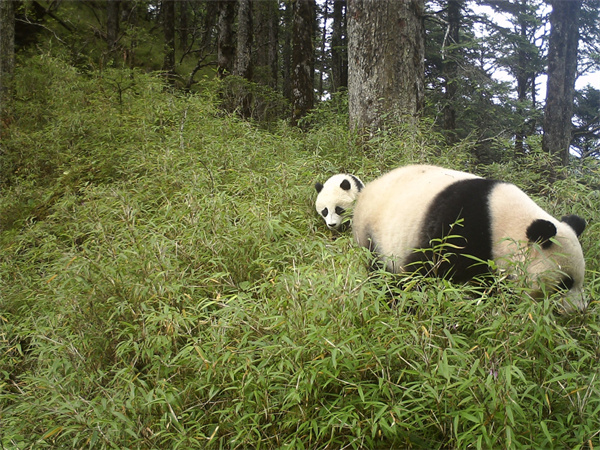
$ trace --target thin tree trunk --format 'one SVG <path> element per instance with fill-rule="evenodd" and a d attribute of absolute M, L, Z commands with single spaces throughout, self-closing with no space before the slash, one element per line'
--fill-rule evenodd
<path fill-rule="evenodd" d="M 322 62 L 319 73 L 319 81 L 318 88 L 319 98 L 323 98 L 324 88 L 324 73 L 326 65 L 325 61 L 326 47 L 327 33 L 328 11 L 328 0 L 324 0 L 323 9 L 322 21 L 323 23 L 321 33 L 321 41 L 320 58 Z"/>
<path fill-rule="evenodd" d="M 517 48 L 517 64 L 514 68 L 517 85 L 517 114 L 522 122 L 516 131 L 515 140 L 515 152 L 518 156 L 526 154 L 525 142 L 530 130 L 530 126 L 525 118 L 527 114 L 526 108 L 527 96 L 532 91 L 532 101 L 535 88 L 532 84 L 532 80 L 534 76 L 530 61 L 532 59 L 531 50 L 522 45 Z M 527 23 L 530 21 L 525 14 L 528 0 L 520 0 L 524 11 L 518 16 L 518 20 L 520 37 L 522 42 L 528 42 L 528 32 L 531 25 Z"/>
<path fill-rule="evenodd" d="M 107 43 L 110 54 L 114 60 L 117 56 L 116 52 L 119 32 L 119 18 L 120 0 L 109 0 L 106 5 L 107 11 Z M 117 62 L 113 61 L 113 66 Z"/>
<path fill-rule="evenodd" d="M 279 6 L 277 0 L 262 0 L 253 2 L 254 8 L 253 33 L 254 40 L 253 71 L 253 81 L 273 88 L 277 88 L 278 72 L 278 39 L 279 17 Z"/>
<path fill-rule="evenodd" d="M 251 50 L 252 46 L 252 12 L 250 0 L 239 0 L 238 5 L 237 50 L 235 74 L 248 80 L 252 80 L 252 54 Z"/>
<path fill-rule="evenodd" d="M 165 44 L 165 53 L 163 65 L 163 70 L 171 75 L 175 74 L 175 0 L 163 0 L 162 5 L 163 25 Z"/>
<path fill-rule="evenodd" d="M 346 28 L 346 16 L 345 12 L 346 4 L 346 0 L 333 0 L 332 28 L 331 43 L 332 67 L 332 91 L 335 92 L 348 85 L 348 72 Z"/>
<path fill-rule="evenodd" d="M 313 83 L 314 67 L 314 54 L 313 41 L 315 26 L 315 20 L 316 6 L 314 0 L 295 0 L 294 5 L 294 14 L 292 36 L 292 114 L 292 123 L 297 126 L 299 121 L 314 105 L 314 87 Z"/>
<path fill-rule="evenodd" d="M 551 0 L 553 9 L 550 17 L 551 29 L 549 43 L 547 93 L 544 114 L 544 132 L 542 144 L 542 149 L 556 156 L 558 162 L 567 166 L 569 159 L 569 148 L 571 140 L 573 107 L 575 88 L 579 34 L 578 26 L 582 0 Z"/>
<path fill-rule="evenodd" d="M 292 66 L 292 39 L 293 27 L 294 7 L 291 2 L 285 2 L 284 20 L 283 21 L 285 31 L 282 48 L 282 89 L 284 97 L 291 102 L 292 100 L 292 84 L 291 80 Z"/>
<path fill-rule="evenodd" d="M 447 134 L 449 143 L 455 142 L 457 138 L 456 133 L 456 110 L 455 106 L 458 89 L 458 84 L 460 81 L 458 78 L 458 65 L 459 51 L 457 47 L 459 43 L 460 27 L 462 16 L 461 12 L 463 3 L 463 0 L 449 0 L 447 8 L 448 37 L 445 43 L 445 47 L 450 47 L 444 51 L 445 59 L 443 64 L 443 70 L 445 77 L 445 101 L 443 111 L 443 127 Z"/>
<path fill-rule="evenodd" d="M 235 11 L 235 2 L 230 0 L 221 0 L 219 3 L 218 30 L 217 47 L 217 75 L 221 78 L 232 73 L 235 53 L 233 26 Z"/>
<path fill-rule="evenodd" d="M 10 85 L 14 76 L 15 62 L 15 50 L 14 46 L 15 28 L 15 2 L 8 0 L 0 0 L 0 115 L 3 115 L 6 100 L 10 94 Z"/>
<path fill-rule="evenodd" d="M 181 0 L 178 2 L 179 6 L 178 20 L 179 36 L 180 48 L 186 51 L 188 46 L 188 18 L 189 4 L 189 0 Z"/>

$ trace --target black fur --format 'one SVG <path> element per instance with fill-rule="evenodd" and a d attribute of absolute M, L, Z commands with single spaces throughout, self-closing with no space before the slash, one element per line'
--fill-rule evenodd
<path fill-rule="evenodd" d="M 318 194 L 319 193 L 320 193 L 323 188 L 323 184 L 319 182 L 316 182 L 315 184 L 315 188 Z"/>
<path fill-rule="evenodd" d="M 499 181 L 478 178 L 457 181 L 438 193 L 429 206 L 421 228 L 421 234 L 417 249 L 407 260 L 407 265 L 414 264 L 413 269 L 428 275 L 447 277 L 460 283 L 489 273 L 487 261 L 492 259 L 491 220 L 489 210 L 489 199 L 492 191 Z M 440 239 L 446 244 L 437 255 L 431 249 L 439 244 Z M 445 258 L 440 260 L 441 255 Z"/>
<path fill-rule="evenodd" d="M 557 231 L 556 227 L 552 222 L 545 220 L 541 219 L 537 219 L 532 222 L 529 226 L 526 231 L 526 235 L 530 242 L 534 242 L 540 244 L 543 249 L 549 248 L 552 244 L 551 238 L 557 235 Z"/>
<path fill-rule="evenodd" d="M 582 234 L 586 227 L 587 223 L 584 219 L 576 215 L 570 215 L 561 217 L 561 221 L 567 223 L 576 233 L 578 237 Z"/>
<path fill-rule="evenodd" d="M 349 190 L 351 189 L 351 185 L 349 181 L 346 179 L 345 179 L 341 182 L 340 187 L 344 190 Z"/>
<path fill-rule="evenodd" d="M 574 280 L 571 276 L 565 275 L 561 280 L 559 283 L 558 288 L 562 290 L 568 291 L 571 290 L 574 285 Z"/>
<path fill-rule="evenodd" d="M 360 192 L 363 188 L 364 186 L 362 182 L 355 176 L 354 175 L 350 175 L 350 176 L 353 180 L 356 186 L 358 191 Z"/>

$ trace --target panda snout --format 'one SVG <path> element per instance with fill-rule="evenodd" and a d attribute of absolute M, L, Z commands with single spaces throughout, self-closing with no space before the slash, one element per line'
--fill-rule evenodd
<path fill-rule="evenodd" d="M 570 314 L 576 312 L 585 313 L 588 307 L 588 300 L 583 292 L 578 292 L 572 293 L 563 298 L 562 306 L 563 310 L 566 314 Z"/>

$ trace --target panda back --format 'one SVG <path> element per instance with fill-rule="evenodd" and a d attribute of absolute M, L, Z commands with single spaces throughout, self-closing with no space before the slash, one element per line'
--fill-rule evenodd
<path fill-rule="evenodd" d="M 460 180 L 481 179 L 474 175 L 433 166 L 423 165 L 413 165 L 398 168 L 367 184 L 359 196 L 354 210 L 353 227 L 355 238 L 360 245 L 368 248 L 383 256 L 387 263 L 387 269 L 396 272 L 404 270 L 403 266 L 407 263 L 415 248 L 423 247 L 428 233 L 426 219 L 436 207 L 435 200 L 443 190 Z"/>

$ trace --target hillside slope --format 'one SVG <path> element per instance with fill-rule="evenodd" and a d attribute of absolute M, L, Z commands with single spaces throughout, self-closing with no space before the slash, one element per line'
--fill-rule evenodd
<path fill-rule="evenodd" d="M 324 108 L 313 117 L 315 127 L 305 134 L 282 123 L 263 127 L 221 112 L 211 84 L 203 94 L 187 95 L 169 90 L 157 76 L 135 72 L 107 71 L 99 75 L 83 75 L 53 58 L 35 57 L 20 67 L 13 120 L 2 135 L 0 223 L 0 442 L 6 448 L 458 448 L 475 447 L 594 448 L 600 445 L 600 321 L 598 317 L 598 192 L 585 186 L 598 183 L 598 167 L 592 164 L 574 169 L 566 180 L 548 186 L 540 174 L 544 155 L 488 167 L 472 167 L 467 142 L 446 150 L 429 129 L 383 135 L 365 143 L 346 133 L 343 119 Z M 483 292 L 437 280 L 408 278 L 400 288 L 392 275 L 367 272 L 367 255 L 346 235 L 331 235 L 313 209 L 314 183 L 340 171 L 354 172 L 367 181 L 396 166 L 417 160 L 509 179 L 530 192 L 554 215 L 578 213 L 590 221 L 582 242 L 588 261 L 587 292 L 593 302 L 587 314 L 564 318 L 555 313 L 553 297 L 536 303 L 522 295 L 522 285 L 499 279 L 493 289 Z"/>

